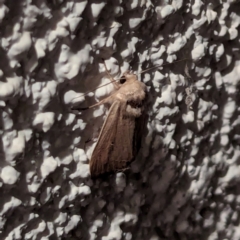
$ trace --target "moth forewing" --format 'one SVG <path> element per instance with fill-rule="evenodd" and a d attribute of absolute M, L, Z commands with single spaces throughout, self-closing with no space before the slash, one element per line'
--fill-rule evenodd
<path fill-rule="evenodd" d="M 131 162 L 132 162 L 138 151 L 141 134 L 139 133 L 142 126 L 139 128 L 140 119 L 143 113 L 144 101 L 146 97 L 146 88 L 145 84 L 139 81 L 136 75 L 128 72 L 124 73 L 125 83 L 120 83 L 115 88 L 116 90 L 108 97 L 91 107 L 99 106 L 101 104 L 109 104 L 110 108 L 99 135 L 97 143 L 93 151 L 90 163 L 90 172 L 92 177 L 96 177 L 105 173 L 118 172 L 126 169 Z"/>

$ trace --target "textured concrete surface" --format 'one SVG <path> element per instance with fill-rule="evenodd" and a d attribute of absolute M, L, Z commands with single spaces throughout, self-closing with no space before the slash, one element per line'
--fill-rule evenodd
<path fill-rule="evenodd" d="M 176 240 L 240 240 L 239 214 L 240 200 L 240 152 L 239 83 L 240 79 L 239 40 L 240 2 L 231 0 L 187 1 L 179 0 L 128 0 L 95 1 L 33 0 L 0 0 L 0 132 L 1 136 L 0 187 L 0 239 L 29 239 L 44 240 L 48 239 L 159 240 L 167 239 Z M 107 111 L 103 106 L 96 109 L 77 113 L 70 110 L 71 106 L 88 106 L 98 101 L 111 92 L 111 85 L 92 90 L 108 81 L 101 58 L 106 59 L 106 63 L 113 77 L 117 78 L 126 70 L 135 71 L 148 88 L 147 114 L 148 118 L 140 152 L 127 173 L 117 173 L 103 179 L 91 180 L 89 172 L 89 159 Z M 159 66 L 141 74 L 140 72 L 154 66 Z"/>

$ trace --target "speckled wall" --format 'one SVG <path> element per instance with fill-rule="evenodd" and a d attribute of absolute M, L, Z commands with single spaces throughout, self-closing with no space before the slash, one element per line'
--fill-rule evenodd
<path fill-rule="evenodd" d="M 240 2 L 236 0 L 108 0 L 71 1 L 57 0 L 1 0 L 0 7 L 0 131 L 1 135 L 0 186 L 0 239 L 27 240 L 65 239 L 142 240 L 240 240 L 240 200 L 240 153 L 239 144 L 240 138 L 239 95 L 240 68 L 239 40 Z M 147 121 L 143 129 L 141 149 L 129 170 L 91 180 L 89 169 L 89 160 L 108 109 L 104 106 L 80 112 L 70 110 L 74 106 L 86 107 L 93 104 L 107 96 L 112 90 L 111 84 L 95 90 L 94 89 L 109 82 L 102 60 L 103 58 L 112 76 L 118 79 L 127 69 L 137 73 L 139 80 L 146 84 L 148 95 L 146 106 Z"/>

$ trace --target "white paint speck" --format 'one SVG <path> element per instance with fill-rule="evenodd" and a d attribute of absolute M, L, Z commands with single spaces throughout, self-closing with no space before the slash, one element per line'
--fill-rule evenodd
<path fill-rule="evenodd" d="M 2 169 L 1 174 L 1 178 L 4 183 L 7 184 L 11 185 L 16 183 L 20 175 L 20 173 L 19 172 L 15 170 L 16 169 L 10 166 L 6 166 Z"/>

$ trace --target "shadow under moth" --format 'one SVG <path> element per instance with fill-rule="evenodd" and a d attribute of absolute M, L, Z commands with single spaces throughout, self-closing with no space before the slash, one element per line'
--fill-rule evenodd
<path fill-rule="evenodd" d="M 107 173 L 123 171 L 128 168 L 128 166 L 134 159 L 140 147 L 141 141 L 141 131 L 144 127 L 144 117 L 143 113 L 144 107 L 144 102 L 146 98 L 146 85 L 138 80 L 137 75 L 127 72 L 123 74 L 124 78 L 117 82 L 110 75 L 104 62 L 104 64 L 108 75 L 115 89 L 112 94 L 96 104 L 86 108 L 71 108 L 75 110 L 83 110 L 96 107 L 102 104 L 110 105 L 109 111 L 102 127 L 95 147 L 92 154 L 90 162 L 90 169 L 91 177 L 95 177 Z"/>

